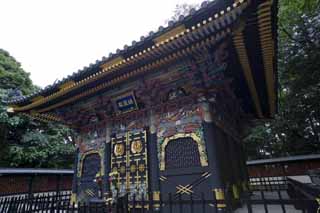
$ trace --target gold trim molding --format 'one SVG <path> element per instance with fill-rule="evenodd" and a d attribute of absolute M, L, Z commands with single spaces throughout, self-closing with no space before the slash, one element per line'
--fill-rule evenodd
<path fill-rule="evenodd" d="M 40 95 L 38 96 L 37 96 L 31 99 L 31 102 L 35 102 L 40 100 L 44 98 L 45 97 Z"/>
<path fill-rule="evenodd" d="M 219 188 L 215 188 L 214 190 L 213 188 L 214 197 L 215 195 L 216 200 L 222 202 L 220 201 L 225 201 L 225 194 L 223 190 L 224 189 Z M 225 208 L 226 206 L 226 204 L 224 203 L 218 203 L 217 206 L 219 208 Z"/>
<path fill-rule="evenodd" d="M 156 201 L 160 201 L 160 191 L 154 191 L 153 194 L 153 200 Z"/>
<path fill-rule="evenodd" d="M 94 154 L 98 154 L 100 158 L 100 172 L 99 170 L 100 176 L 103 176 L 105 174 L 104 167 L 104 163 L 103 165 L 104 159 L 103 149 L 102 149 L 98 151 L 96 150 L 91 150 L 84 153 L 83 153 L 81 157 L 78 166 L 79 164 L 79 167 L 77 171 L 77 177 L 81 178 L 80 177 L 82 176 L 83 162 L 85 158 L 89 155 Z"/>
<path fill-rule="evenodd" d="M 114 67 L 119 64 L 123 62 L 122 61 L 125 59 L 121 56 L 119 56 L 107 62 L 102 65 L 101 66 L 101 67 L 103 70 L 109 67 Z"/>
<path fill-rule="evenodd" d="M 180 34 L 184 35 L 183 34 L 185 30 L 185 26 L 183 25 L 181 25 L 169 31 L 158 37 L 153 40 L 156 44 L 157 45 L 158 45 L 166 41 L 166 42 L 170 42 L 169 41 L 170 38 L 172 41 L 175 36 L 179 36 L 179 34 Z"/>
<path fill-rule="evenodd" d="M 76 193 L 72 193 L 70 199 L 70 203 L 71 205 L 77 203 L 77 197 Z"/>
<path fill-rule="evenodd" d="M 67 89 L 71 87 L 75 84 L 75 82 L 71 80 L 72 81 L 68 81 L 58 87 L 62 90 Z"/>

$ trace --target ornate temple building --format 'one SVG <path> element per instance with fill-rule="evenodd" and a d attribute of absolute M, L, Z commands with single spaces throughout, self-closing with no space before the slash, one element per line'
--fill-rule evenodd
<path fill-rule="evenodd" d="M 199 10 L 191 10 L 189 15 L 170 22 L 167 27 L 162 27 L 128 46 L 124 47 L 66 78 L 31 95 L 14 99 L 8 103 L 10 112 L 21 113 L 39 120 L 63 123 L 76 131 L 77 154 L 75 161 L 75 172 L 73 188 L 73 201 L 89 201 L 94 198 L 120 197 L 127 194 L 129 198 L 148 199 L 148 192 L 152 192 L 156 201 L 160 195 L 164 197 L 171 193 L 175 199 L 178 195 L 200 197 L 202 192 L 207 199 L 223 199 L 227 196 L 237 200 L 246 189 L 248 181 L 242 142 L 242 131 L 248 121 L 255 119 L 272 118 L 277 110 L 277 71 L 276 67 L 277 39 L 277 0 L 217 0 L 210 2 L 203 2 Z"/>

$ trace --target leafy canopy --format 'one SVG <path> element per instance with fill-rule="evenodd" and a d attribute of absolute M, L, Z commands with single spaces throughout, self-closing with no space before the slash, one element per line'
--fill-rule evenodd
<path fill-rule="evenodd" d="M 56 124 L 40 123 L 20 114 L 11 115 L 7 113 L 3 100 L 10 98 L 10 94 L 14 93 L 20 95 L 26 95 L 37 90 L 39 88 L 32 84 L 29 73 L 25 72 L 20 65 L 7 51 L 0 49 L 0 136 L 0 167 L 39 167 L 64 168 L 71 167 L 73 161 L 72 158 L 74 151 L 74 147 L 72 139 L 72 131 L 66 127 Z"/>

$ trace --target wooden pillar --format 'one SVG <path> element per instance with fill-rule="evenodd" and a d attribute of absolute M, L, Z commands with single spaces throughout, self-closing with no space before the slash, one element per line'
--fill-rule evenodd
<path fill-rule="evenodd" d="M 160 199 L 160 195 L 159 170 L 159 165 L 157 141 L 157 137 L 155 124 L 154 115 L 152 111 L 151 111 L 149 115 L 149 133 L 147 137 L 148 160 L 149 170 L 148 169 L 150 191 L 152 191 L 154 200 L 158 200 Z"/>
<path fill-rule="evenodd" d="M 217 200 L 225 200 L 224 191 L 225 186 L 222 177 L 223 177 L 222 168 L 222 159 L 220 151 L 219 143 L 221 143 L 218 131 L 218 127 L 213 123 L 210 111 L 210 107 L 209 103 L 202 103 L 202 109 L 204 113 L 204 120 L 203 124 L 204 130 L 204 136 L 206 147 L 208 159 L 208 165 L 210 173 L 212 174 L 210 178 L 211 182 L 210 181 L 212 192 Z M 224 204 L 219 204 L 218 207 L 223 209 L 227 206 Z"/>
<path fill-rule="evenodd" d="M 104 168 L 105 173 L 103 177 L 102 188 L 103 194 L 106 193 L 110 193 L 110 189 L 109 174 L 111 171 L 111 135 L 111 131 L 112 125 L 108 123 L 106 127 L 106 142 L 104 148 Z"/>
<path fill-rule="evenodd" d="M 231 165 L 232 171 L 232 179 L 231 184 L 233 197 L 234 199 L 238 199 L 240 198 L 240 194 L 241 176 L 241 171 L 240 173 L 241 167 L 241 162 L 239 158 L 239 154 L 240 150 L 238 150 L 236 144 L 234 140 L 231 136 L 227 136 L 227 141 L 225 141 L 229 144 L 230 150 L 229 157 L 229 161 Z"/>
<path fill-rule="evenodd" d="M 79 148 L 77 148 L 75 154 L 73 168 L 74 174 L 73 172 L 72 189 L 72 193 L 70 202 L 73 203 L 77 202 L 76 201 L 76 197 L 78 192 L 78 174 L 77 176 L 78 170 L 78 166 L 79 152 L 80 152 Z"/>
<path fill-rule="evenodd" d="M 233 176 L 232 163 L 230 157 L 230 147 L 228 143 L 227 137 L 224 132 L 220 128 L 216 126 L 215 129 L 215 139 L 218 151 L 219 162 L 221 166 L 221 178 L 223 183 L 226 188 L 230 187 L 230 183 L 231 184 L 233 180 Z M 229 168 L 231 169 L 226 169 Z"/>

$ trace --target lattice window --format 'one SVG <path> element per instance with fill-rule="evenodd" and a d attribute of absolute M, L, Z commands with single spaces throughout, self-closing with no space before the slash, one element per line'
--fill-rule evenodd
<path fill-rule="evenodd" d="M 167 169 L 184 168 L 201 166 L 200 157 L 198 149 L 198 144 L 190 137 L 184 137 L 186 138 L 181 138 L 170 140 L 167 145 L 165 149 L 165 168 Z"/>

